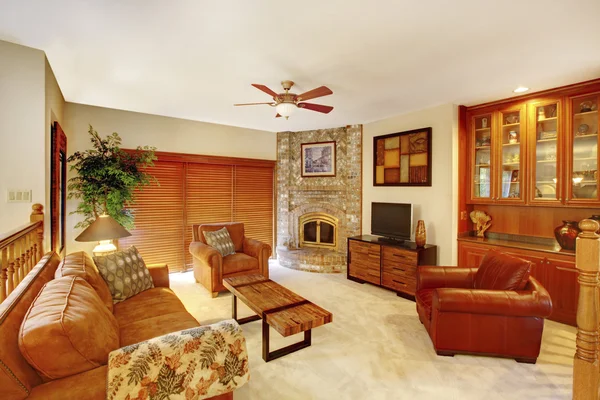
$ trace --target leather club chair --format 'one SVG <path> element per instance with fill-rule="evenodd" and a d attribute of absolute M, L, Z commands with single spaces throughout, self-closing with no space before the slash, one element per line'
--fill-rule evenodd
<path fill-rule="evenodd" d="M 543 286 L 534 278 L 530 276 L 531 262 L 490 250 L 483 259 L 479 268 L 469 268 L 422 266 L 418 268 L 417 275 L 416 307 L 420 320 L 427 330 L 438 355 L 449 356 L 456 354 L 471 354 L 514 358 L 517 362 L 535 363 L 540 351 L 544 320 L 552 311 L 552 304 L 550 296 Z"/>
<path fill-rule="evenodd" d="M 193 240 L 190 244 L 189 250 L 193 258 L 194 279 L 212 293 L 212 297 L 216 297 L 220 291 L 226 290 L 222 283 L 223 279 L 228 277 L 252 274 L 260 274 L 267 278 L 269 277 L 269 271 L 268 260 L 271 255 L 271 245 L 245 237 L 244 224 L 235 222 L 193 225 Z M 204 232 L 218 230 L 224 227 L 227 229 L 235 247 L 235 253 L 224 257 L 214 248 L 206 244 Z"/>

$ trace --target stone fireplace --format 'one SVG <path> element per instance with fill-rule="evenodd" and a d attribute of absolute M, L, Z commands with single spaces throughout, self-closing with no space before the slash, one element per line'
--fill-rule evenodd
<path fill-rule="evenodd" d="M 355 125 L 338 128 L 299 132 L 278 132 L 277 203 L 277 256 L 280 264 L 285 267 L 315 272 L 343 272 L 346 268 L 347 237 L 361 234 L 361 207 L 362 125 Z M 301 165 L 301 143 L 336 141 L 336 177 L 302 177 L 300 169 Z"/>

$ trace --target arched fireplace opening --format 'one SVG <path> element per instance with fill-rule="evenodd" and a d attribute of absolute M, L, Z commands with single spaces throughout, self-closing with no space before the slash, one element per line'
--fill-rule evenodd
<path fill-rule="evenodd" d="M 314 212 L 302 215 L 299 219 L 299 235 L 300 239 L 299 243 L 299 247 L 313 247 L 337 250 L 337 243 L 338 219 L 325 213 Z"/>

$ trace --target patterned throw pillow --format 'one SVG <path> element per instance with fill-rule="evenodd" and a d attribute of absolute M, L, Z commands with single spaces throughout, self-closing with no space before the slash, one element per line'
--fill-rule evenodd
<path fill-rule="evenodd" d="M 152 278 L 141 256 L 135 247 L 136 246 L 132 246 L 124 251 L 120 251 L 104 256 L 93 257 L 95 263 L 100 273 L 109 287 L 114 303 L 120 302 L 141 292 L 154 287 Z"/>
<path fill-rule="evenodd" d="M 212 247 L 219 251 L 223 257 L 228 255 L 235 254 L 235 247 L 227 229 L 225 227 L 221 229 L 216 231 L 204 231 L 204 236 L 207 244 Z"/>

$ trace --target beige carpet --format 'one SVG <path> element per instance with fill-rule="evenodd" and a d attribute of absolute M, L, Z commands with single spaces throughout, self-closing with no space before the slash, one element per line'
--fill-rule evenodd
<path fill-rule="evenodd" d="M 518 364 L 514 360 L 471 356 L 437 357 L 425 329 L 418 320 L 414 302 L 397 297 L 395 293 L 367 284 L 360 284 L 347 280 L 345 274 L 317 274 L 286 269 L 273 262 L 270 270 L 272 279 L 333 313 L 333 323 L 312 330 L 312 346 L 268 363 L 263 362 L 261 354 L 261 321 L 252 322 L 243 326 L 250 358 L 251 379 L 249 384 L 235 392 L 235 399 L 439 399 L 571 399 L 572 361 L 575 345 L 575 328 L 550 321 L 546 321 L 541 354 L 536 365 Z M 171 286 L 180 297 L 187 308 L 203 325 L 231 318 L 231 295 L 223 292 L 214 300 L 201 285 L 194 283 L 192 272 L 171 274 Z M 271 330 L 271 350 L 301 340 L 302 334 L 283 339 L 276 331 Z M 251 315 L 251 311 L 242 304 L 239 308 L 239 316 Z"/>

